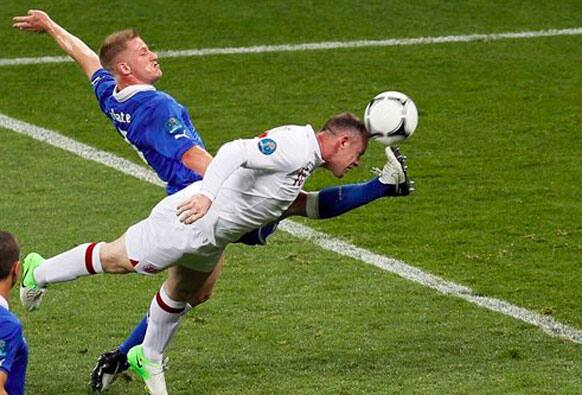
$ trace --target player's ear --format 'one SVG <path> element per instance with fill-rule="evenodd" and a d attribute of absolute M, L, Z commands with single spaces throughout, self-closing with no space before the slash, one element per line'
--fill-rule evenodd
<path fill-rule="evenodd" d="M 342 134 L 339 139 L 339 148 L 343 149 L 347 147 L 349 145 L 350 141 L 350 136 L 346 134 Z"/>
<path fill-rule="evenodd" d="M 118 62 L 115 67 L 118 74 L 124 76 L 131 74 L 131 68 L 128 63 L 124 62 Z"/>
<path fill-rule="evenodd" d="M 20 261 L 16 261 L 12 268 L 12 286 L 17 283 L 20 273 L 21 268 L 21 264 Z"/>

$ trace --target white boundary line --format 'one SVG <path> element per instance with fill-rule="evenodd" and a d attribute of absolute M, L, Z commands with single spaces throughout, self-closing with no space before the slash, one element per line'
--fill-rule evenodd
<path fill-rule="evenodd" d="M 395 259 L 379 255 L 292 221 L 286 220 L 281 223 L 280 228 L 296 237 L 310 241 L 325 250 L 329 251 L 367 263 L 419 284 L 433 289 L 443 294 L 455 296 L 487 309 L 509 316 L 535 326 L 539 328 L 549 335 L 566 339 L 576 343 L 582 344 L 582 331 L 570 326 L 565 325 L 550 317 L 539 314 L 499 299 L 475 295 L 471 289 L 428 273 Z M 70 138 L 61 135 L 54 131 L 33 125 L 29 123 L 0 114 L 0 127 L 8 129 L 75 154 L 81 157 L 107 166 L 123 173 L 159 186 L 165 186 L 152 171 L 127 160 L 78 142 Z"/>
<path fill-rule="evenodd" d="M 159 51 L 157 55 L 161 58 L 192 57 L 198 57 L 216 55 L 247 54 L 317 50 L 374 47 L 384 47 L 418 45 L 481 41 L 495 41 L 509 39 L 545 37 L 577 35 L 582 35 L 582 28 L 557 29 L 517 32 L 510 32 L 487 34 L 453 35 L 445 36 L 376 40 L 339 41 L 329 42 L 271 45 L 265 45 L 246 47 L 209 48 L 204 49 L 174 50 Z M 68 56 L 44 56 L 42 57 L 5 58 L 0 58 L 0 66 L 59 63 L 72 62 Z"/>

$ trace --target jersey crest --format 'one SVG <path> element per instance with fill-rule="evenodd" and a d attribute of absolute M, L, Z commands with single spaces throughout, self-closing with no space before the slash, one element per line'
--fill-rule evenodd
<path fill-rule="evenodd" d="M 183 129 L 183 126 L 181 122 L 175 117 L 171 117 L 166 121 L 165 126 L 166 131 L 170 134 L 173 135 L 177 133 Z"/>
<path fill-rule="evenodd" d="M 259 139 L 258 145 L 259 151 L 265 155 L 269 155 L 273 154 L 276 150 L 277 146 L 276 142 L 272 139 L 268 138 L 264 138 L 260 140 Z"/>
<path fill-rule="evenodd" d="M 184 125 L 179 119 L 175 117 L 171 117 L 166 121 L 165 126 L 166 131 L 171 135 L 177 140 L 181 138 L 190 138 L 190 135 L 188 134 L 188 130 Z"/>

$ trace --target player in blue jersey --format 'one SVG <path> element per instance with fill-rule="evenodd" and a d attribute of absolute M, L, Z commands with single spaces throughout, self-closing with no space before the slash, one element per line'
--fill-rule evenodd
<path fill-rule="evenodd" d="M 8 302 L 10 291 L 17 282 L 20 270 L 20 264 L 19 260 L 20 248 L 16 239 L 8 232 L 0 231 L 0 394 L 19 395 L 24 394 L 25 384 L 25 376 L 28 359 L 28 347 L 23 335 L 22 326 L 18 318 L 9 311 Z"/>
<path fill-rule="evenodd" d="M 172 194 L 201 179 L 212 157 L 205 149 L 202 141 L 190 119 L 187 110 L 166 93 L 157 91 L 153 85 L 162 75 L 157 56 L 134 30 L 125 30 L 111 34 L 104 41 L 98 55 L 83 42 L 50 19 L 46 13 L 32 9 L 27 16 L 14 17 L 14 27 L 23 30 L 49 33 L 62 49 L 78 63 L 90 80 L 102 111 L 107 115 L 118 132 L 156 172 L 162 180 L 167 181 L 167 193 Z M 338 187 L 331 187 L 319 192 L 301 194 L 289 209 L 285 216 L 298 215 L 314 218 L 331 218 L 385 196 L 404 195 L 408 193 L 408 183 L 403 187 L 387 184 L 377 177 L 365 183 Z M 116 350 L 102 355 L 92 373 L 91 386 L 94 390 L 105 390 L 116 373 L 126 368 L 125 354 L 134 345 L 141 343 L 147 327 L 147 319 L 143 318 L 127 340 Z M 190 302 L 191 307 L 207 301 L 220 274 L 222 260 L 206 280 L 205 284 Z M 277 224 L 270 224 L 244 236 L 241 240 L 247 244 L 264 244 L 267 236 L 273 232 Z M 99 245 L 86 245 L 87 252 L 99 254 Z M 198 273 L 189 273 L 193 281 L 198 280 Z"/>

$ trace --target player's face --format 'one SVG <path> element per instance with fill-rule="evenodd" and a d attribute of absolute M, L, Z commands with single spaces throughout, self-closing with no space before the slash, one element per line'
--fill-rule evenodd
<path fill-rule="evenodd" d="M 325 167 L 331 171 L 336 177 L 341 178 L 350 170 L 355 167 L 359 166 L 360 158 L 365 152 L 367 148 L 367 140 L 361 136 L 343 135 L 336 142 L 336 148 L 334 154 L 329 158 L 326 161 Z"/>
<path fill-rule="evenodd" d="M 137 37 L 127 42 L 127 48 L 121 55 L 121 60 L 126 62 L 130 69 L 132 74 L 140 83 L 149 84 L 153 84 L 162 76 L 162 72 L 158 60 L 157 54 L 151 51 L 146 44 L 140 37 Z"/>

